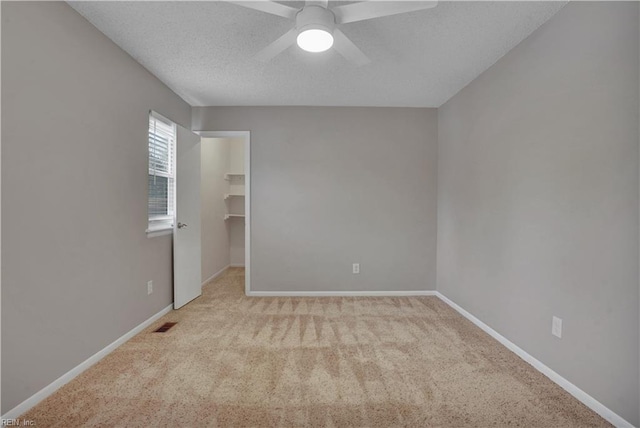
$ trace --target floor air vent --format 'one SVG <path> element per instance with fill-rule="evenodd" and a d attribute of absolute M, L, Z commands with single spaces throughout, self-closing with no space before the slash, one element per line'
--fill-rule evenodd
<path fill-rule="evenodd" d="M 175 325 L 178 323 L 172 322 L 168 322 L 164 324 L 156 330 L 154 332 L 162 333 L 166 332 L 170 329 Z"/>

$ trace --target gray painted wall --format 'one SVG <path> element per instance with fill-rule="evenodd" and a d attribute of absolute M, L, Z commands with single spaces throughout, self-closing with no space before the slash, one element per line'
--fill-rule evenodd
<path fill-rule="evenodd" d="M 147 238 L 147 151 L 148 109 L 153 109 L 183 125 L 189 125 L 190 107 L 65 3 L 61 2 L 2 2 L 2 406 L 3 414 L 172 302 L 171 236 Z M 154 294 L 147 296 L 146 281 L 154 280 Z"/>
<path fill-rule="evenodd" d="M 230 243 L 228 227 L 224 219 L 227 209 L 224 194 L 229 192 L 229 183 L 224 179 L 224 175 L 229 169 L 229 158 L 230 144 L 228 139 L 214 138 L 203 138 L 201 144 L 201 270 L 201 276 L 203 283 L 222 269 L 230 264 Z"/>
<path fill-rule="evenodd" d="M 638 290 L 638 77 L 638 3 L 571 3 L 538 30 L 439 109 L 438 290 L 633 424 L 639 425 Z M 552 314 L 564 319 L 563 337 L 559 340 L 550 334 Z"/>
<path fill-rule="evenodd" d="M 415 290 L 435 290 L 437 162 L 437 113 L 436 109 L 303 107 L 204 107 L 192 109 L 192 129 L 216 131 L 251 130 L 251 171 L 252 291 Z M 351 272 L 353 262 L 361 263 L 361 273 L 354 276 Z"/>

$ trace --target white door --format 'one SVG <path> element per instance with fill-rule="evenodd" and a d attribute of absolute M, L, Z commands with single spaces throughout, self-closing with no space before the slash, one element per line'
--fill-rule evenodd
<path fill-rule="evenodd" d="M 201 234 L 200 217 L 201 155 L 200 136 L 178 125 L 177 130 L 176 155 L 176 218 L 173 235 L 174 309 L 178 309 L 197 297 L 201 295 Z"/>

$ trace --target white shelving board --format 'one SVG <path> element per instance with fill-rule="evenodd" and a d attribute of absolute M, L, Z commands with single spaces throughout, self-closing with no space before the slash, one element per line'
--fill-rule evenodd
<path fill-rule="evenodd" d="M 243 214 L 226 214 L 224 219 L 227 220 L 231 218 L 245 218 L 245 215 Z"/>
<path fill-rule="evenodd" d="M 232 197 L 243 197 L 246 195 L 242 194 L 225 194 L 224 197 L 225 201 L 226 200 Z"/>
<path fill-rule="evenodd" d="M 245 175 L 242 173 L 226 173 L 225 178 L 229 183 L 229 187 L 226 194 L 233 195 L 241 195 L 245 193 Z"/>
<path fill-rule="evenodd" d="M 230 180 L 237 177 L 238 178 L 244 178 L 245 173 L 225 173 L 224 178 L 229 181 Z"/>
<path fill-rule="evenodd" d="M 244 209 L 244 204 L 243 200 L 245 195 L 245 174 L 242 172 L 229 172 L 224 175 L 225 180 L 229 181 L 229 186 L 228 193 L 224 193 L 224 200 L 228 201 L 227 210 L 232 212 L 225 215 L 225 220 L 233 218 L 245 218 Z M 242 202 L 242 206 L 238 205 Z"/>

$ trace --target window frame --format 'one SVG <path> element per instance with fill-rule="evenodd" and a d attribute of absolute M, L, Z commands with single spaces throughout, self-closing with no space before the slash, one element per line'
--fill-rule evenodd
<path fill-rule="evenodd" d="M 174 228 L 176 207 L 176 151 L 177 127 L 175 123 L 169 119 L 153 110 L 150 110 L 148 115 L 147 136 L 147 165 L 148 169 L 147 180 L 147 227 L 146 231 L 147 237 L 151 237 L 167 235 L 172 233 Z M 149 142 L 149 138 L 151 130 L 149 127 L 152 119 L 159 121 L 171 126 L 173 131 L 170 152 L 169 167 L 170 173 L 154 170 L 151 166 L 151 156 Z M 167 206 L 167 212 L 173 213 L 162 216 L 149 216 L 149 209 L 150 194 L 149 181 L 149 177 L 152 175 L 168 178 L 168 186 L 171 193 L 168 197 Z"/>

